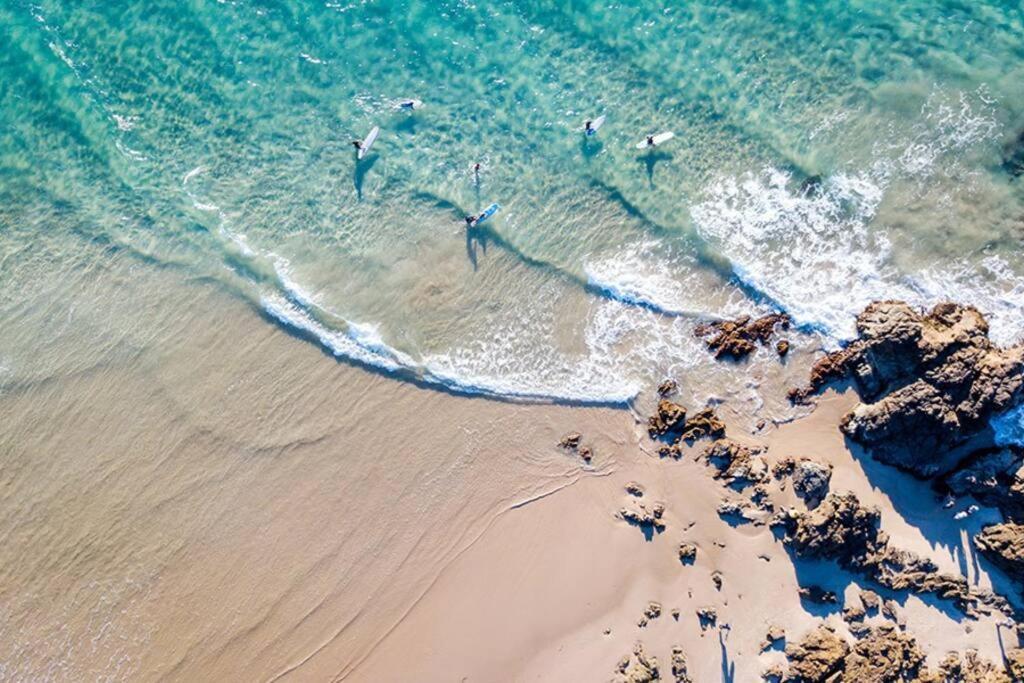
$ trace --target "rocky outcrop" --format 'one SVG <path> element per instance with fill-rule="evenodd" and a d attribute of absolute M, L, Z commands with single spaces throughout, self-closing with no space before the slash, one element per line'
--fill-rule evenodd
<path fill-rule="evenodd" d="M 741 489 L 754 484 L 767 481 L 769 474 L 768 466 L 761 454 L 763 449 L 752 447 L 748 447 L 727 439 L 719 439 L 707 447 L 704 452 L 704 457 L 708 463 L 716 468 L 715 478 L 723 480 L 727 483 Z"/>
<path fill-rule="evenodd" d="M 632 656 L 626 655 L 619 662 L 616 668 L 618 675 L 617 680 L 623 683 L 650 683 L 661 680 L 657 658 L 646 654 L 642 643 L 637 643 L 634 648 Z"/>
<path fill-rule="evenodd" d="M 785 649 L 786 656 L 789 661 L 789 667 L 785 680 L 804 683 L 822 683 L 841 671 L 844 660 L 849 652 L 849 645 L 830 628 L 826 626 L 822 626 L 808 634 L 798 642 L 788 644 Z"/>
<path fill-rule="evenodd" d="M 692 543 L 684 542 L 679 545 L 678 551 L 678 555 L 681 563 L 686 564 L 693 564 L 696 558 L 697 552 L 697 546 Z"/>
<path fill-rule="evenodd" d="M 789 329 L 790 317 L 785 314 L 770 314 L 753 320 L 750 316 L 744 316 L 732 321 L 722 321 L 699 325 L 694 329 L 697 336 L 705 339 L 708 349 L 718 358 L 726 356 L 736 359 L 742 358 L 753 352 L 758 344 L 767 345 L 771 340 L 777 328 Z M 779 350 L 780 355 L 784 355 L 785 351 Z"/>
<path fill-rule="evenodd" d="M 663 519 L 664 511 L 664 505 L 660 503 L 655 503 L 648 507 L 645 503 L 635 502 L 631 505 L 621 508 L 619 512 L 620 517 L 629 523 L 638 526 L 648 534 L 664 531 L 665 523 Z"/>
<path fill-rule="evenodd" d="M 686 416 L 686 409 L 673 402 L 666 399 L 660 399 L 655 414 L 648 419 L 648 433 L 652 439 L 679 431 L 685 426 Z"/>
<path fill-rule="evenodd" d="M 885 301 L 872 303 L 857 318 L 858 338 L 845 348 L 820 359 L 812 368 L 809 387 L 790 391 L 791 400 L 803 401 L 830 381 L 847 377 L 854 381 L 864 402 L 842 419 L 841 429 L 853 440 L 866 447 L 879 459 L 925 477 L 951 470 L 956 463 L 955 453 L 950 460 L 943 457 L 986 426 L 990 417 L 1017 404 L 1024 394 L 1024 344 L 1005 349 L 996 346 L 988 339 L 988 323 L 976 308 L 949 303 L 940 304 L 924 315 L 903 302 Z"/>
<path fill-rule="evenodd" d="M 1004 523 L 988 526 L 974 536 L 974 545 L 984 556 L 1012 576 L 1017 578 L 1024 577 L 1024 525 L 1013 523 Z"/>
<path fill-rule="evenodd" d="M 893 683 L 913 679 L 925 660 L 925 654 L 913 638 L 890 625 L 883 625 L 872 629 L 868 635 L 857 642 L 843 663 L 843 680 L 854 681 L 865 683 Z"/>
<path fill-rule="evenodd" d="M 684 442 L 689 443 L 705 437 L 718 438 L 724 436 L 726 427 L 713 408 L 704 408 L 688 418 L 685 408 L 663 398 L 659 402 L 656 412 L 648 420 L 648 434 L 653 439 L 669 437 L 670 444 L 661 446 L 658 451 L 660 456 L 678 459 L 682 456 L 682 446 Z"/>
<path fill-rule="evenodd" d="M 828 493 L 832 469 L 831 465 L 827 465 L 806 459 L 802 459 L 794 465 L 792 477 L 794 492 L 803 499 L 812 507 L 818 505 Z"/>
<path fill-rule="evenodd" d="M 911 552 L 891 547 L 887 535 L 879 529 L 879 513 L 877 509 L 863 507 L 855 495 L 830 493 L 817 508 L 804 513 L 791 509 L 778 514 L 772 523 L 784 530 L 783 541 L 797 557 L 833 560 L 846 569 L 860 573 L 880 585 L 893 590 L 907 590 L 919 593 L 932 593 L 941 598 L 949 599 L 968 615 L 974 615 L 982 605 L 1005 612 L 1011 611 L 1006 601 L 986 590 L 974 588 L 960 575 L 940 572 L 933 563 Z"/>

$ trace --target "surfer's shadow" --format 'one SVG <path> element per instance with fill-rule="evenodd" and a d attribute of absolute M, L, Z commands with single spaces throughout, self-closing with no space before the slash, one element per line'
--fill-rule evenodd
<path fill-rule="evenodd" d="M 636 157 L 637 162 L 643 164 L 645 168 L 645 172 L 651 187 L 654 187 L 654 174 L 657 164 L 661 162 L 670 162 L 674 160 L 674 155 L 667 152 L 656 150 L 651 150 Z"/>
<path fill-rule="evenodd" d="M 583 157 L 587 159 L 591 159 L 599 154 L 603 151 L 604 146 L 603 142 L 596 140 L 592 137 L 586 136 L 582 136 L 580 143 L 580 152 Z"/>
<path fill-rule="evenodd" d="M 466 235 L 466 252 L 475 272 L 478 266 L 477 246 L 485 257 L 487 253 L 488 242 L 493 240 L 493 236 L 486 228 L 480 227 L 467 227 L 465 231 Z"/>
<path fill-rule="evenodd" d="M 363 189 L 365 178 L 367 174 L 380 158 L 376 153 L 360 160 L 357 157 L 353 172 L 353 184 L 359 201 L 363 200 Z"/>

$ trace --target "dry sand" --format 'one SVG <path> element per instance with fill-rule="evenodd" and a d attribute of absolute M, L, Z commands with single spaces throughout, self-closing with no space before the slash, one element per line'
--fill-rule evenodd
<path fill-rule="evenodd" d="M 728 492 L 690 452 L 679 462 L 658 459 L 635 416 L 624 410 L 520 405 L 442 394 L 341 364 L 307 342 L 289 335 L 224 293 L 161 273 L 133 276 L 134 306 L 118 305 L 124 281 L 64 299 L 47 317 L 73 314 L 99 331 L 94 338 L 58 339 L 54 348 L 99 349 L 96 362 L 6 383 L 0 393 L 0 531 L 4 540 L 0 568 L 0 678 L 11 680 L 318 680 L 401 681 L 608 680 L 616 661 L 640 639 L 665 665 L 671 645 L 682 645 L 696 681 L 754 680 L 764 666 L 783 657 L 777 649 L 759 655 L 758 645 L 773 622 L 799 636 L 821 615 L 840 626 L 837 613 L 801 605 L 796 584 L 814 581 L 853 598 L 858 580 L 829 565 L 794 564 L 766 527 L 728 525 L 714 511 Z M 744 440 L 769 445 L 769 458 L 804 455 L 834 464 L 833 489 L 850 490 L 883 510 L 883 526 L 898 543 L 984 584 L 988 579 L 966 542 L 981 518 L 955 522 L 924 486 L 848 451 L 834 425 L 853 397 L 829 396 L 811 416 Z M 996 658 L 1000 648 L 993 620 L 969 623 L 939 603 L 908 597 L 903 608 L 909 628 L 934 655 L 970 646 Z M 616 515 L 631 480 L 645 487 L 643 500 L 665 502 L 667 529 L 650 540 Z M 596 456 L 592 467 L 555 446 L 561 435 L 580 430 Z M 712 605 L 730 629 L 701 631 L 694 610 Z M 696 564 L 683 567 L 675 550 L 684 539 L 700 546 Z M 642 628 L 637 624 L 650 600 L 662 604 L 662 615 Z M 750 417 L 727 414 L 732 433 Z M 723 573 L 721 592 L 711 584 L 714 570 Z"/>

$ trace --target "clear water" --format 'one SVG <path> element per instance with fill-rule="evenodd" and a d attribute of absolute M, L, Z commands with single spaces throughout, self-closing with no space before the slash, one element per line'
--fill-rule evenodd
<path fill-rule="evenodd" d="M 1024 11 L 1017 2 L 746 2 L 714 3 L 382 2 L 32 3 L 4 0 L 0 7 L 0 320 L 18 321 L 60 295 L 60 286 L 32 286 L 44 272 L 78 272 L 65 286 L 76 287 L 102 272 L 102 262 L 81 263 L 85 251 L 131 256 L 141 268 L 170 268 L 228 289 L 252 304 L 253 311 L 326 347 L 340 358 L 439 387 L 496 395 L 620 403 L 668 373 L 709 377 L 714 365 L 691 334 L 695 320 L 777 308 L 788 310 L 815 343 L 836 343 L 851 334 L 853 315 L 873 297 L 901 297 L 923 304 L 945 298 L 976 304 L 992 317 L 994 336 L 1008 344 L 1024 331 L 1024 184 L 1002 168 L 1003 151 L 1024 126 Z M 37 361 L 35 349 L 8 342 L 1 361 L 8 378 Z M 477 237 L 467 238 L 461 219 L 496 200 L 503 209 Z M 666 129 L 677 136 L 652 155 L 634 148 L 645 135 Z M 377 124 L 382 134 L 360 164 L 351 145 Z M 582 121 L 604 113 L 608 121 L 594 139 L 581 135 Z M 419 112 L 396 111 L 394 103 L 411 96 L 426 103 Z M 124 282 L 124 304 L 131 305 L 133 283 Z M 55 319 L 37 334 L 60 331 Z"/>

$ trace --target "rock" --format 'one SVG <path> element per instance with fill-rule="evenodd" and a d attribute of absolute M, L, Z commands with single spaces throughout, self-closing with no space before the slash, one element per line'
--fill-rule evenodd
<path fill-rule="evenodd" d="M 687 661 L 685 656 L 681 647 L 677 646 L 673 646 L 671 652 L 671 670 L 675 683 L 692 683 L 692 679 L 688 675 Z"/>
<path fill-rule="evenodd" d="M 767 511 L 760 510 L 747 501 L 727 500 L 719 504 L 717 511 L 718 515 L 727 521 L 738 523 L 753 523 L 756 525 L 760 525 L 764 524 L 768 515 Z"/>
<path fill-rule="evenodd" d="M 988 526 L 982 529 L 973 539 L 975 547 L 988 559 L 1001 568 L 1012 577 L 1019 579 L 1024 576 L 1024 525 L 1013 523 L 1003 523 Z"/>
<path fill-rule="evenodd" d="M 671 611 L 671 615 L 675 621 L 678 621 L 680 616 L 680 609 L 674 607 Z"/>
<path fill-rule="evenodd" d="M 785 631 L 781 626 L 775 625 L 771 625 L 768 629 L 765 638 L 761 643 L 759 647 L 760 651 L 763 652 L 767 650 L 775 644 L 785 639 Z"/>
<path fill-rule="evenodd" d="M 697 611 L 698 620 L 702 631 L 705 631 L 709 628 L 713 628 L 717 623 L 717 610 L 713 607 L 701 607 Z"/>
<path fill-rule="evenodd" d="M 755 350 L 755 343 L 767 344 L 775 332 L 777 326 L 787 330 L 791 321 L 787 314 L 770 314 L 754 320 L 749 316 L 743 316 L 733 321 L 722 321 L 698 325 L 695 329 L 695 334 L 699 337 L 705 338 L 708 349 L 713 352 L 716 358 L 727 356 L 737 359 L 743 358 Z"/>
<path fill-rule="evenodd" d="M 880 585 L 893 590 L 909 590 L 919 593 L 934 593 L 941 598 L 951 600 L 968 615 L 973 615 L 979 603 L 1001 610 L 1008 609 L 1004 601 L 988 591 L 971 587 L 961 575 L 938 572 L 934 564 L 910 552 L 889 546 L 888 536 L 878 529 L 879 515 L 877 510 L 862 507 L 855 495 L 830 493 L 818 507 L 805 513 L 791 510 L 779 514 L 772 523 L 785 529 L 783 541 L 798 557 L 835 560 L 844 568 L 861 573 Z"/>
<path fill-rule="evenodd" d="M 794 492 L 806 501 L 808 505 L 813 507 L 820 503 L 828 493 L 832 469 L 831 465 L 826 465 L 806 459 L 802 459 L 796 464 L 792 475 Z"/>
<path fill-rule="evenodd" d="M 784 339 L 780 340 L 776 343 L 776 351 L 779 356 L 783 357 L 787 355 L 790 349 L 790 342 Z"/>
<path fill-rule="evenodd" d="M 864 609 L 868 612 L 874 612 L 878 610 L 880 606 L 881 600 L 880 596 L 876 592 L 869 590 L 860 590 L 859 597 L 860 601 Z"/>
<path fill-rule="evenodd" d="M 819 586 L 815 585 L 811 585 L 806 587 L 800 587 L 798 592 L 801 598 L 816 604 L 838 604 L 838 598 L 834 592 L 826 590 Z"/>
<path fill-rule="evenodd" d="M 648 433 L 652 439 L 682 430 L 686 421 L 686 409 L 675 403 L 666 399 L 660 399 L 655 414 L 648 419 Z"/>
<path fill-rule="evenodd" d="M 849 651 L 849 645 L 826 626 L 821 626 L 806 635 L 800 642 L 788 644 L 785 649 L 786 656 L 789 661 L 789 668 L 786 680 L 807 683 L 823 683 L 841 671 L 844 660 Z"/>
<path fill-rule="evenodd" d="M 647 606 L 644 611 L 644 616 L 649 619 L 655 619 L 660 617 L 662 612 L 662 608 L 660 604 L 652 601 Z"/>
<path fill-rule="evenodd" d="M 1013 679 L 998 667 L 989 661 L 981 659 L 976 651 L 968 649 L 963 659 L 956 653 L 949 653 L 940 663 L 937 672 L 923 671 L 914 683 L 1012 683 L 1021 679 Z"/>
<path fill-rule="evenodd" d="M 714 571 L 711 576 L 712 581 L 718 591 L 720 591 L 722 587 L 723 581 L 723 577 L 721 571 Z"/>
<path fill-rule="evenodd" d="M 589 463 L 593 457 L 592 450 L 588 447 L 581 447 L 579 450 L 579 455 L 584 461 Z"/>
<path fill-rule="evenodd" d="M 706 437 L 718 438 L 725 434 L 725 424 L 718 417 L 713 408 L 707 408 L 700 411 L 687 421 L 680 435 L 680 440 L 690 442 Z"/>
<path fill-rule="evenodd" d="M 733 484 L 740 488 L 768 480 L 768 466 L 761 454 L 763 449 L 744 446 L 729 439 L 718 439 L 704 450 L 705 461 L 717 468 L 715 478 L 724 480 L 727 484 Z"/>
<path fill-rule="evenodd" d="M 791 457 L 786 457 L 781 459 L 773 465 L 772 470 L 773 477 L 778 480 L 790 475 L 794 472 L 796 465 L 796 461 Z"/>
<path fill-rule="evenodd" d="M 564 449 L 570 450 L 574 450 L 579 447 L 582 437 L 581 433 L 574 432 L 565 436 L 559 441 L 558 446 Z"/>
<path fill-rule="evenodd" d="M 664 506 L 659 503 L 653 505 L 649 508 L 643 503 L 638 502 L 632 507 L 623 507 L 618 514 L 626 521 L 648 531 L 656 531 L 660 532 L 664 530 L 665 524 L 662 518 L 664 513 Z"/>
<path fill-rule="evenodd" d="M 657 387 L 657 394 L 663 398 L 669 395 L 676 393 L 678 389 L 678 383 L 673 379 L 667 378 Z"/>
<path fill-rule="evenodd" d="M 680 561 L 684 564 L 693 564 L 697 554 L 697 546 L 692 543 L 684 542 L 679 545 L 678 553 Z"/>
<path fill-rule="evenodd" d="M 866 616 L 866 611 L 861 605 L 849 604 L 842 611 L 842 616 L 843 620 L 849 623 L 863 621 Z"/>
<path fill-rule="evenodd" d="M 962 464 L 957 471 L 948 474 L 941 482 L 951 494 L 958 496 L 972 496 L 983 504 L 999 508 L 1005 517 L 1011 521 L 1024 521 L 1024 473 L 1021 455 L 1010 448 L 1004 448 L 975 453 L 969 462 Z"/>
<path fill-rule="evenodd" d="M 761 673 L 761 680 L 770 683 L 778 683 L 783 680 L 784 672 L 781 666 L 777 664 L 773 664 Z"/>
<path fill-rule="evenodd" d="M 843 418 L 841 428 L 848 437 L 864 446 L 878 459 L 926 478 L 952 470 L 963 455 L 955 450 L 986 426 L 991 416 L 1017 405 L 1024 395 L 1024 344 L 1004 349 L 996 346 L 988 339 L 988 323 L 976 308 L 948 303 L 937 305 L 924 316 L 903 302 L 885 301 L 872 303 L 857 317 L 858 338 L 845 348 L 818 361 L 812 368 L 809 387 L 791 392 L 793 401 L 804 400 L 834 378 L 849 377 L 856 381 L 863 402 Z"/>
<path fill-rule="evenodd" d="M 844 662 L 843 680 L 871 683 L 895 683 L 913 678 L 924 662 L 926 656 L 913 638 L 895 629 L 890 625 L 883 625 L 871 630 L 869 635 L 856 643 Z"/>
<path fill-rule="evenodd" d="M 899 621 L 899 605 L 893 600 L 884 600 L 881 611 L 884 616 L 894 621 Z"/>
<path fill-rule="evenodd" d="M 624 683 L 650 683 L 660 680 L 660 672 L 656 657 L 646 655 L 642 644 L 638 643 L 634 646 L 632 661 L 628 654 L 619 662 L 615 670 L 623 676 L 620 680 Z"/>
<path fill-rule="evenodd" d="M 642 497 L 644 493 L 644 489 L 639 483 L 630 481 L 625 486 L 625 491 L 630 495 L 636 497 Z"/>

